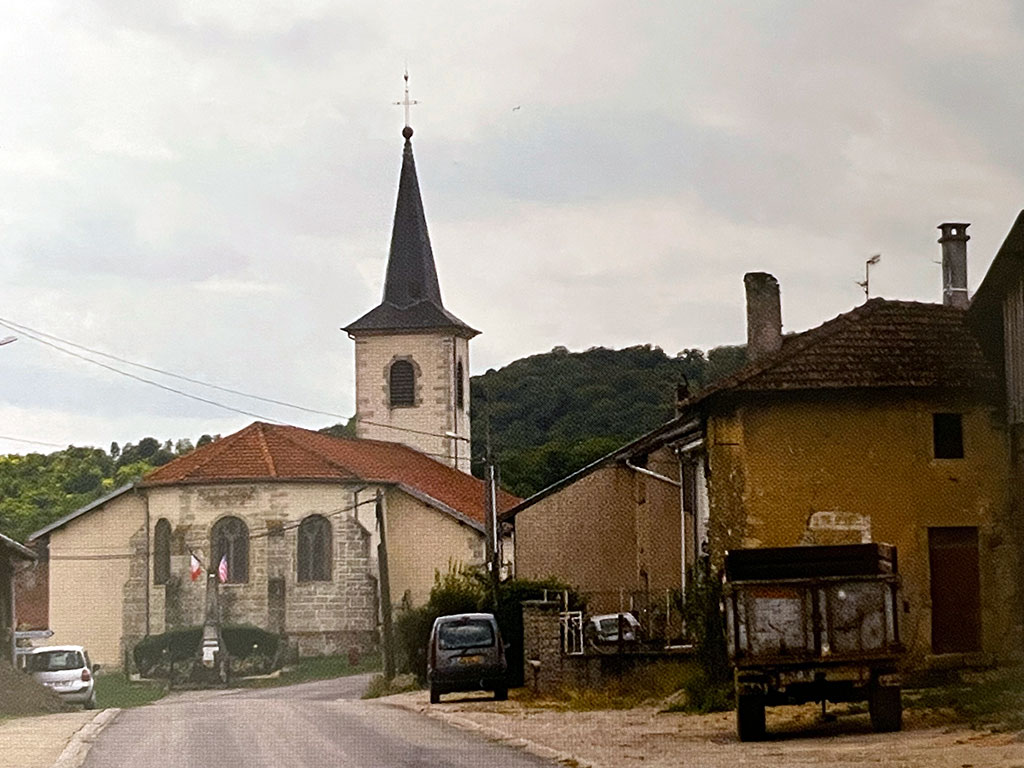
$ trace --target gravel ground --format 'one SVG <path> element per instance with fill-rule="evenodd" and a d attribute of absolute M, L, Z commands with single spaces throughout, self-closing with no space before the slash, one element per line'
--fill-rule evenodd
<path fill-rule="evenodd" d="M 768 709 L 769 740 L 758 743 L 741 743 L 736 740 L 733 712 L 704 715 L 659 712 L 655 707 L 585 712 L 561 711 L 511 701 L 495 702 L 473 695 L 445 697 L 440 705 L 430 706 L 425 691 L 388 697 L 380 701 L 481 729 L 490 736 L 524 740 L 552 749 L 576 761 L 577 765 L 598 768 L 678 768 L 683 765 L 716 768 L 807 766 L 827 765 L 833 768 L 893 767 L 922 768 L 1024 768 L 1024 734 L 977 732 L 954 724 L 941 712 L 907 710 L 902 733 L 873 734 L 866 713 L 848 714 L 824 723 L 817 705 Z M 843 714 L 847 708 L 835 705 L 829 711 Z"/>

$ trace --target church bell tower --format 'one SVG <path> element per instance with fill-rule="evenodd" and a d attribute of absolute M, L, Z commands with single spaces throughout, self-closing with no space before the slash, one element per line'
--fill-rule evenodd
<path fill-rule="evenodd" d="M 409 124 L 408 77 L 406 73 L 405 108 L 404 149 L 394 221 L 382 301 L 378 306 L 343 328 L 355 342 L 356 400 L 356 432 L 358 437 L 406 444 L 465 472 L 470 472 L 469 340 L 479 333 L 444 308 L 424 213 L 411 144 L 413 130 Z"/>

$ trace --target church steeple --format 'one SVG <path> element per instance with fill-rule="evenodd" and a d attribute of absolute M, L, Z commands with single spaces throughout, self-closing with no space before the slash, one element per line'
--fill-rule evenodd
<path fill-rule="evenodd" d="M 404 139 L 403 157 L 382 303 L 343 329 L 351 334 L 361 331 L 391 331 L 437 329 L 452 330 L 458 337 L 471 338 L 479 333 L 444 308 L 420 192 L 411 142 L 413 130 L 409 124 L 409 106 L 417 102 L 409 101 L 407 73 L 405 99 L 397 103 L 406 107 L 406 124 L 402 132 Z"/>
<path fill-rule="evenodd" d="M 404 100 L 397 103 L 406 109 L 403 157 L 382 300 L 379 305 L 344 328 L 355 342 L 356 398 L 356 433 L 359 437 L 404 443 L 465 472 L 470 472 L 469 340 L 479 333 L 444 308 L 422 202 L 411 142 L 413 130 L 409 124 L 409 99 L 407 74 Z"/>

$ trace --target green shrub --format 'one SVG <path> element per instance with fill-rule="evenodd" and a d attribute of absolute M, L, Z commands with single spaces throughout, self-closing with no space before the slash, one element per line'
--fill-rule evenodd
<path fill-rule="evenodd" d="M 705 561 L 691 569 L 683 612 L 688 636 L 694 647 L 698 672 L 683 685 L 688 695 L 687 709 L 705 712 L 729 709 L 733 706 L 733 693 L 732 670 L 726 647 L 724 622 L 721 610 L 722 592 L 721 580 L 711 574 Z"/>
<path fill-rule="evenodd" d="M 133 658 L 137 669 L 146 677 L 167 678 L 178 677 L 197 657 L 202 639 L 202 627 L 190 626 L 174 629 L 159 635 L 151 635 L 144 638 L 133 648 Z M 232 659 L 244 662 L 236 671 L 245 674 L 270 672 L 277 664 L 280 637 L 253 625 L 225 625 L 221 630 L 227 652 Z"/>

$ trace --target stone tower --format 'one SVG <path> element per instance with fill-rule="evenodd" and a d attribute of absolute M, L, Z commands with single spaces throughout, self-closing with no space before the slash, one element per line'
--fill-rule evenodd
<path fill-rule="evenodd" d="M 358 437 L 404 443 L 465 472 L 470 473 L 469 340 L 479 333 L 444 309 L 415 169 L 411 140 L 413 132 L 407 121 L 403 133 L 405 144 L 382 303 L 343 329 L 355 342 L 356 398 L 356 432 Z"/>

